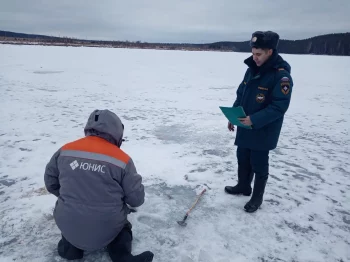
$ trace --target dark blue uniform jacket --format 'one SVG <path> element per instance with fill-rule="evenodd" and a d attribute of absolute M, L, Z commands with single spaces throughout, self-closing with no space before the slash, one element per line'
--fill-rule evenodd
<path fill-rule="evenodd" d="M 253 126 L 249 129 L 238 127 L 235 141 L 235 145 L 253 150 L 271 150 L 276 148 L 279 138 L 285 114 L 290 104 L 291 96 L 293 85 L 293 81 L 291 77 L 291 66 L 275 51 L 271 57 L 261 67 L 257 67 L 253 60 L 252 56 L 244 61 L 248 68 L 242 81 L 237 90 L 237 98 L 233 105 L 234 107 L 241 106 L 244 108 L 245 112 L 251 119 Z"/>

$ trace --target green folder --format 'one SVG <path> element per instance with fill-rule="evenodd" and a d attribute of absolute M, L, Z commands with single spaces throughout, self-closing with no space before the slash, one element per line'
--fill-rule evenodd
<path fill-rule="evenodd" d="M 219 109 L 220 108 L 222 112 L 228 120 L 229 120 L 231 124 L 245 128 L 250 129 L 253 127 L 244 125 L 237 119 L 246 117 L 243 107 L 239 106 L 240 107 L 221 107 L 220 105 Z"/>

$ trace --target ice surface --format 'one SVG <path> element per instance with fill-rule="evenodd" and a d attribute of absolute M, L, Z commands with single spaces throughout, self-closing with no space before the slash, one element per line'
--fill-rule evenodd
<path fill-rule="evenodd" d="M 128 218 L 133 223 L 134 241 L 134 255 L 148 249 L 155 253 L 154 261 L 166 262 L 185 261 L 232 261 L 313 262 L 350 261 L 350 171 L 349 167 L 350 87 L 348 73 L 350 69 L 350 57 L 340 57 L 283 55 L 291 65 L 295 84 L 291 106 L 286 116 L 278 148 L 270 154 L 270 176 L 263 205 L 257 213 L 248 214 L 242 209 L 249 197 L 234 197 L 224 193 L 224 186 L 236 184 L 235 133 L 228 132 L 226 121 L 218 106 L 230 106 L 234 102 L 236 89 L 241 80 L 246 68 L 242 61 L 250 54 L 236 53 L 167 51 L 145 50 L 0 45 L 0 105 L 1 110 L 0 145 L 0 261 L 62 261 L 57 254 L 56 247 L 60 234 L 51 215 L 56 199 L 45 191 L 43 177 L 44 167 L 52 155 L 62 144 L 83 136 L 83 128 L 90 112 L 97 108 L 107 108 L 116 112 L 124 121 L 126 138 L 123 149 L 132 156 L 146 187 L 146 203 Z M 181 227 L 175 222 L 181 219 L 204 187 L 208 189 L 188 219 L 186 227 Z M 94 252 L 87 255 L 84 261 L 110 261 L 105 252 Z"/>

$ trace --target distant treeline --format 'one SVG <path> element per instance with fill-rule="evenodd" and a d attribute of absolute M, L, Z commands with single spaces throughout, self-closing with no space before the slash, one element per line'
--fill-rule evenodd
<path fill-rule="evenodd" d="M 153 49 L 188 50 L 206 50 L 244 52 L 251 52 L 249 41 L 237 42 L 231 42 L 227 41 L 204 44 L 196 44 L 184 43 L 180 44 L 174 43 L 154 43 L 122 41 L 112 41 L 86 40 L 64 37 L 59 37 L 43 35 L 27 34 L 4 31 L 0 31 L 0 43 L 34 44 L 55 45 L 78 46 L 82 45 L 87 46 L 116 47 Z M 331 34 L 323 35 L 301 40 L 280 40 L 279 47 L 279 52 L 289 54 L 310 54 L 327 55 L 350 56 L 350 33 L 340 33 L 336 34 Z"/>
<path fill-rule="evenodd" d="M 338 34 L 331 34 L 318 36 L 307 39 L 299 40 L 280 40 L 278 49 L 280 53 L 295 54 L 312 54 L 329 55 L 350 56 L 350 33 L 340 33 Z M 249 41 L 244 42 L 220 42 L 214 43 L 210 45 L 211 48 L 218 49 L 227 48 L 237 52 L 250 52 Z"/>

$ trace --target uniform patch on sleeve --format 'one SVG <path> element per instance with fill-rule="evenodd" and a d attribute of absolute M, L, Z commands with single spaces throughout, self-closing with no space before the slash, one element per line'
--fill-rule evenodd
<path fill-rule="evenodd" d="M 281 88 L 282 93 L 285 95 L 287 95 L 290 91 L 290 79 L 287 77 L 283 77 L 280 82 Z"/>
<path fill-rule="evenodd" d="M 282 94 L 283 92 L 286 96 L 289 92 L 290 90 L 290 87 L 287 85 L 283 85 L 285 86 L 282 86 L 281 91 L 282 89 Z"/>

